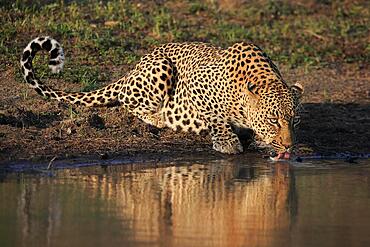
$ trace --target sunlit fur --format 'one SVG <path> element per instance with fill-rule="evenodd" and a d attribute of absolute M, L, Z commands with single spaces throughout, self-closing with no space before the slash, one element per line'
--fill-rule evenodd
<path fill-rule="evenodd" d="M 300 85 L 290 88 L 284 82 L 278 87 L 269 87 L 266 92 L 259 97 L 256 104 L 249 110 L 251 123 L 252 128 L 259 139 L 268 144 L 278 153 L 287 152 L 291 152 L 294 145 L 295 137 L 295 128 L 299 123 L 299 113 L 301 90 Z"/>
<path fill-rule="evenodd" d="M 297 114 L 296 110 L 299 104 L 299 97 L 303 90 L 300 85 L 289 87 L 283 79 L 278 69 L 271 60 L 258 46 L 248 43 L 237 43 L 227 49 L 222 48 L 203 43 L 170 43 L 157 47 L 150 53 L 142 57 L 136 66 L 117 81 L 97 90 L 90 92 L 75 92 L 69 93 L 52 89 L 38 80 L 32 66 L 32 61 L 38 50 L 45 50 L 49 52 L 51 58 L 49 64 L 53 72 L 59 72 L 63 68 L 64 56 L 63 49 L 59 43 L 50 37 L 41 37 L 31 41 L 24 50 L 21 60 L 21 68 L 25 80 L 36 92 L 44 97 L 86 106 L 104 106 L 117 103 L 145 122 L 160 128 L 167 127 L 177 130 L 198 132 L 209 129 L 214 149 L 222 153 L 233 154 L 243 152 L 243 147 L 238 137 L 233 131 L 232 125 L 239 126 L 252 129 L 260 139 L 269 144 L 279 153 L 290 151 L 294 141 L 293 120 Z"/>

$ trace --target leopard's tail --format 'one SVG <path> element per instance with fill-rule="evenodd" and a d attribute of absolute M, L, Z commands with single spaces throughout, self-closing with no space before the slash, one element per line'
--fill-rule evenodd
<path fill-rule="evenodd" d="M 88 106 L 99 106 L 115 104 L 118 100 L 118 95 L 121 89 L 123 80 L 122 79 L 103 88 L 90 92 L 73 92 L 69 93 L 63 91 L 55 90 L 48 86 L 43 84 L 36 76 L 35 72 L 32 65 L 32 61 L 38 51 L 45 50 L 50 54 L 49 66 L 53 73 L 58 73 L 62 71 L 65 57 L 63 49 L 57 41 L 50 37 L 46 36 L 44 37 L 39 37 L 31 41 L 24 50 L 20 61 L 21 65 L 21 69 L 25 80 L 37 93 L 43 97 L 55 99 L 59 101 L 63 101 L 68 103 L 77 104 Z"/>

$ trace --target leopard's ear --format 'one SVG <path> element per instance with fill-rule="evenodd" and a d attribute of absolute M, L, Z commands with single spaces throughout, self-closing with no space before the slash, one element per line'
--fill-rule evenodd
<path fill-rule="evenodd" d="M 259 96 L 257 92 L 257 85 L 252 83 L 253 82 L 248 81 L 247 84 L 247 90 L 248 95 L 252 96 L 253 98 L 258 99 L 259 97 Z"/>
<path fill-rule="evenodd" d="M 296 98 L 301 98 L 303 94 L 304 90 L 303 86 L 299 83 L 295 83 L 292 87 L 291 85 L 291 89 L 294 95 L 295 94 L 298 97 Z"/>
<path fill-rule="evenodd" d="M 242 104 L 245 105 L 254 106 L 254 107 L 258 104 L 260 97 L 258 93 L 257 86 L 258 85 L 254 84 L 253 83 L 248 81 L 245 88 L 242 92 L 243 96 L 241 100 L 242 100 Z"/>

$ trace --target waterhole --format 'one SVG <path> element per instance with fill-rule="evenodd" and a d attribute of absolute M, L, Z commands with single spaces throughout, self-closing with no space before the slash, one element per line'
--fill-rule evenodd
<path fill-rule="evenodd" d="M 230 158 L 183 162 L 155 162 L 105 166 L 98 165 L 86 167 L 62 169 L 36 173 L 0 173 L 0 246 L 203 246 L 370 246 L 370 160 L 364 159 L 349 163 L 341 160 L 290 162 L 273 163 L 261 158 L 239 158 Z"/>

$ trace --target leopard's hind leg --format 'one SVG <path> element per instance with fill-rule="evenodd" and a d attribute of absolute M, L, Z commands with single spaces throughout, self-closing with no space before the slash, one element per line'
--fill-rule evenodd
<path fill-rule="evenodd" d="M 159 128 L 162 128 L 166 126 L 164 117 L 165 116 L 162 110 L 165 100 L 169 97 L 168 95 L 172 88 L 173 82 L 173 68 L 171 62 L 165 58 L 149 60 L 144 57 L 134 70 L 127 75 L 118 98 L 122 105 L 128 109 L 132 114 L 147 123 L 155 126 Z"/>

